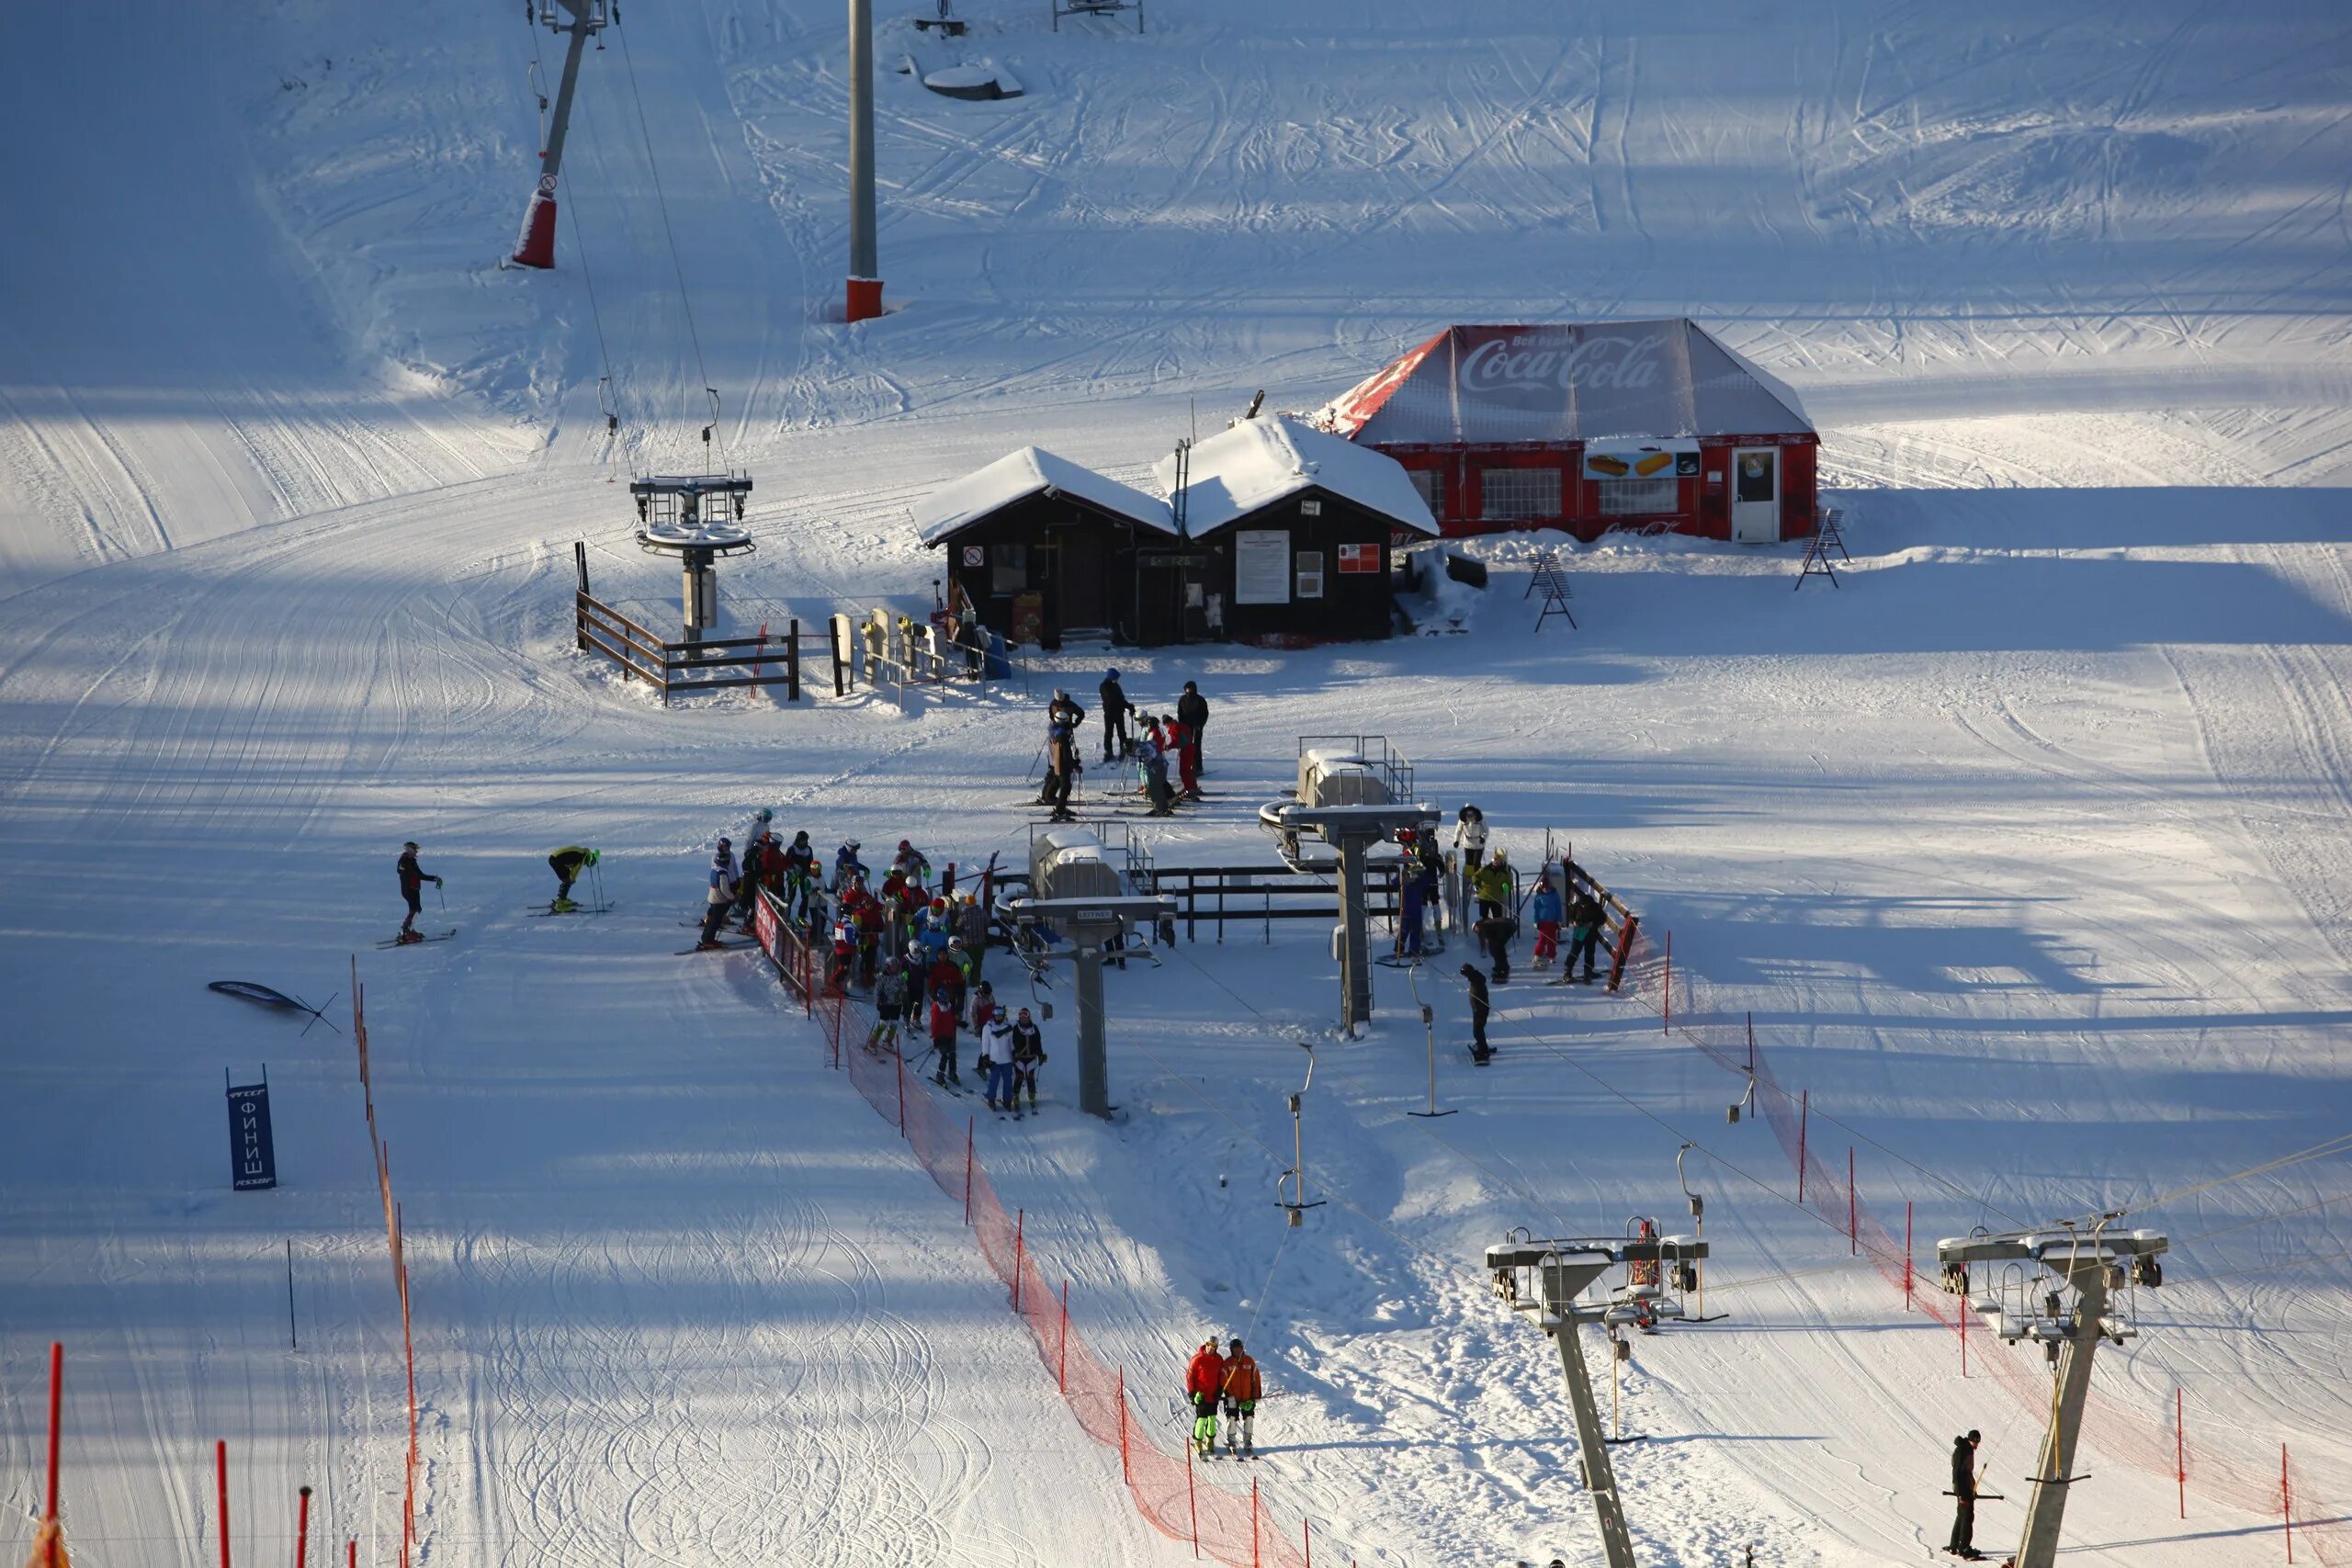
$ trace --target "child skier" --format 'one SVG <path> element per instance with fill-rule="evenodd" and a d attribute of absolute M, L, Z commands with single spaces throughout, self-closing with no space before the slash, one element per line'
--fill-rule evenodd
<path fill-rule="evenodd" d="M 930 1005 L 930 1031 L 933 1046 L 938 1056 L 938 1066 L 933 1081 L 943 1086 L 952 1083 L 957 1089 L 964 1087 L 957 1067 L 958 1041 L 956 1014 L 943 997 L 933 997 Z"/>
<path fill-rule="evenodd" d="M 1029 1009 L 1021 1008 L 1011 1031 L 1012 1052 L 1011 1057 L 1014 1074 L 1012 1094 L 1016 1096 L 1025 1088 L 1029 1109 L 1034 1111 L 1037 1104 L 1037 1069 L 1047 1058 L 1043 1047 L 1041 1032 L 1030 1017 Z"/>
<path fill-rule="evenodd" d="M 893 1053 L 899 1050 L 899 1025 L 908 1001 L 908 979 L 903 963 L 894 954 L 885 964 L 876 983 L 875 995 L 876 1021 L 866 1043 L 868 1053 L 878 1055 L 886 1048 Z"/>
<path fill-rule="evenodd" d="M 848 886 L 853 877 L 862 878 L 869 874 L 868 870 L 859 859 L 860 841 L 849 839 L 837 850 L 833 871 L 833 888 L 837 891 Z"/>
<path fill-rule="evenodd" d="M 1530 915 L 1536 926 L 1537 933 L 1532 967 L 1545 968 L 1558 953 L 1558 940 L 1564 909 L 1562 898 L 1546 872 L 1541 873 L 1530 904 Z"/>
<path fill-rule="evenodd" d="M 1185 1393 L 1195 1413 L 1193 1436 L 1195 1449 L 1202 1459 L 1214 1457 L 1216 1414 L 1224 1385 L 1225 1363 L 1217 1349 L 1214 1334 L 1204 1341 L 1189 1364 L 1185 1381 Z"/>
<path fill-rule="evenodd" d="M 718 950 L 717 932 L 732 908 L 738 889 L 738 878 L 729 839 L 722 837 L 718 841 L 708 879 L 706 913 L 696 951 Z"/>
<path fill-rule="evenodd" d="M 397 940 L 401 943 L 419 942 L 426 939 L 413 929 L 413 920 L 421 912 L 421 887 L 424 882 L 430 881 L 439 887 L 443 886 L 443 878 L 423 870 L 418 861 L 419 846 L 413 841 L 406 841 L 396 865 L 400 890 L 408 908 Z"/>

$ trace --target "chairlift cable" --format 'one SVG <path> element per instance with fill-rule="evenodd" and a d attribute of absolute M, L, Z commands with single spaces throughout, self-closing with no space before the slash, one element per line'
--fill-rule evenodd
<path fill-rule="evenodd" d="M 2301 1215 L 2352 1198 L 2352 1193 L 2339 1193 L 2291 1210 L 2264 1213 L 2215 1229 L 2175 1240 L 2171 1245 L 2176 1248 L 2196 1242 L 2256 1225 Z"/>
<path fill-rule="evenodd" d="M 2166 1205 L 2217 1187 L 2335 1153 L 2352 1152 L 2352 1133 L 2340 1134 L 2301 1150 L 2266 1162 L 2147 1199 L 2115 1213 L 2118 1218 Z"/>
<path fill-rule="evenodd" d="M 716 413 L 718 394 L 711 383 L 704 355 L 670 216 L 639 87 L 626 30 L 616 13 L 613 30 L 622 39 L 625 62 L 660 211 L 678 287 L 681 305 L 705 392 L 711 398 L 715 409 L 708 431 L 716 434 L 718 422 Z M 727 444 L 723 435 L 718 436 L 721 457 L 725 459 Z"/>

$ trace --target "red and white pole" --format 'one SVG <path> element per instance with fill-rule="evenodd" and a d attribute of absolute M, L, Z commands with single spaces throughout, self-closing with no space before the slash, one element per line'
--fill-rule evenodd
<path fill-rule="evenodd" d="M 849 90 L 850 265 L 845 300 L 845 320 L 855 323 L 882 314 L 882 281 L 878 275 L 875 182 L 873 23 L 871 0 L 849 0 Z"/>
<path fill-rule="evenodd" d="M 564 66 L 549 125 L 548 146 L 541 152 L 541 170 L 520 228 L 511 260 L 516 265 L 545 269 L 553 267 L 559 177 L 583 48 L 590 34 L 602 26 L 589 0 L 560 0 L 572 19 L 558 30 L 570 33 Z"/>
<path fill-rule="evenodd" d="M 216 1461 L 219 1553 L 220 1568 L 232 1568 L 229 1502 L 227 1447 L 225 1440 L 217 1440 L 216 1445 Z"/>

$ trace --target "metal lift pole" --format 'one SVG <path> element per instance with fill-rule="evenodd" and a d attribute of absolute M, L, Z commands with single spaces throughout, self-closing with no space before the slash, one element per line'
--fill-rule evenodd
<path fill-rule="evenodd" d="M 572 19 L 561 29 L 570 35 L 561 78 L 550 122 L 548 144 L 542 152 L 542 168 L 511 259 L 515 265 L 545 269 L 553 267 L 559 177 L 583 50 L 590 36 L 604 25 L 605 7 L 598 0 L 560 0 Z"/>
<path fill-rule="evenodd" d="M 2019 1568 L 2054 1568 L 2075 1452 L 2108 1298 L 2108 1259 L 2095 1252 L 2071 1261 L 2064 1274 L 2078 1294 L 2072 1336 L 2060 1348 L 2052 1416 L 2041 1449 L 2032 1496 L 2028 1501 L 2023 1540 L 2018 1555 Z"/>
<path fill-rule="evenodd" d="M 1351 1037 L 1359 1026 L 1368 1023 L 1373 1016 L 1373 987 L 1370 971 L 1364 880 L 1370 839 L 1361 834 L 1342 832 L 1332 838 L 1338 862 L 1343 930 L 1342 977 L 1345 988 L 1342 1026 Z"/>
<path fill-rule="evenodd" d="M 881 315 L 882 283 L 878 274 L 875 177 L 873 22 L 871 0 L 849 0 L 850 215 L 850 264 L 844 317 L 853 323 Z"/>
<path fill-rule="evenodd" d="M 1594 1388 L 1581 1349 L 1574 1298 L 1611 1266 L 1606 1254 L 1545 1263 L 1541 1269 L 1548 1330 L 1557 1342 L 1574 1416 L 1584 1483 L 1596 1509 L 1608 1568 L 1637 1568 Z"/>
<path fill-rule="evenodd" d="M 1079 1082 L 1080 1109 L 1086 1113 L 1108 1120 L 1112 1110 L 1109 1099 L 1103 993 L 1104 944 L 1100 942 L 1079 942 L 1073 959 L 1078 1021 Z"/>
<path fill-rule="evenodd" d="M 1002 908 L 1018 925 L 1050 922 L 1071 942 L 1069 954 L 1045 954 L 1046 958 L 1067 956 L 1074 967 L 1080 1109 L 1108 1121 L 1114 1109 L 1109 1100 L 1102 973 L 1110 944 L 1120 937 L 1127 921 L 1153 921 L 1174 917 L 1177 901 L 1170 895 L 1122 896 L 1115 897 L 1009 899 Z"/>

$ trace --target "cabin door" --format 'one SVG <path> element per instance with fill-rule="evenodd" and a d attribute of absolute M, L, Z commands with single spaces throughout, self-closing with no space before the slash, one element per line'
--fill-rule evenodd
<path fill-rule="evenodd" d="M 1730 536 L 1734 542 L 1778 542 L 1781 538 L 1780 494 L 1781 476 L 1780 454 L 1776 447 L 1736 449 L 1732 456 L 1732 493 Z"/>

